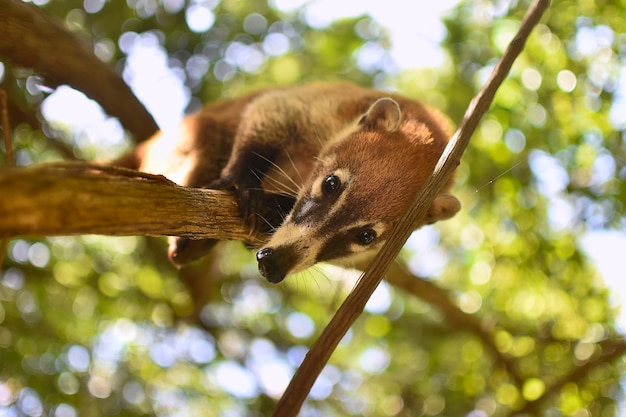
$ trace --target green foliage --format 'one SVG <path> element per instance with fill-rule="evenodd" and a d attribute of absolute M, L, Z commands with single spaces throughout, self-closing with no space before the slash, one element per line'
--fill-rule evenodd
<path fill-rule="evenodd" d="M 449 292 L 450 301 L 438 301 L 385 284 L 336 351 L 310 395 L 301 415 L 444 416 L 614 416 L 622 395 L 624 341 L 616 328 L 607 290 L 578 247 L 577 237 L 587 230 L 624 227 L 625 119 L 616 109 L 619 82 L 623 83 L 626 12 L 623 1 L 556 1 L 531 38 L 474 137 L 458 170 L 456 191 L 465 207 L 455 219 L 415 234 L 402 257 L 408 268 Z M 245 416 L 270 415 L 286 383 L 353 283 L 352 274 L 320 268 L 300 274 L 279 287 L 270 286 L 258 277 L 251 254 L 236 243 L 223 244 L 209 260 L 179 272 L 166 263 L 162 239 L 86 237 L 77 238 L 15 239 L 9 245 L 0 280 L 0 415 Z M 191 110 L 204 101 L 257 87 L 323 79 L 344 79 L 393 87 L 441 108 L 457 123 L 515 32 L 527 2 L 466 2 L 456 7 L 447 19 L 447 63 L 443 68 L 412 70 L 394 75 L 385 74 L 383 65 L 359 67 L 359 51 L 369 42 L 388 48 L 385 32 L 366 17 L 344 20 L 322 29 L 310 26 L 303 11 L 282 12 L 261 1 L 184 2 L 171 0 L 99 1 L 57 0 L 41 6 L 62 19 L 68 28 L 94 40 L 98 56 L 123 72 L 131 39 L 143 36 L 167 52 L 168 63 L 188 88 Z M 99 148 L 57 125 L 54 141 L 35 128 L 21 125 L 12 132 L 18 162 L 28 164 L 58 159 L 67 153 L 100 158 Z M 5 63 L 3 84 L 16 102 L 36 108 L 46 95 L 38 75 Z M 215 21 L 203 32 L 190 31 L 185 15 L 191 7 L 206 7 Z"/>

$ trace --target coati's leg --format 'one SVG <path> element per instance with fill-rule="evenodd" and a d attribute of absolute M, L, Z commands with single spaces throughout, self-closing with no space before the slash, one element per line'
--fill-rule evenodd
<path fill-rule="evenodd" d="M 215 245 L 218 241 L 214 239 L 193 239 L 186 237 L 175 237 L 173 236 L 168 238 L 169 245 L 168 250 L 168 257 L 171 263 L 179 268 L 205 256 Z"/>
<path fill-rule="evenodd" d="M 206 255 L 217 242 L 216 240 L 207 239 L 197 240 L 193 240 L 186 237 L 169 236 L 168 241 L 169 245 L 168 250 L 168 257 L 171 263 L 179 268 Z M 146 169 L 146 161 L 147 163 L 146 151 L 149 147 L 149 144 L 144 144 L 115 160 L 110 164 L 117 166 L 133 169 Z M 159 133 L 155 138 L 161 137 Z M 166 168 L 160 166 L 161 170 Z M 149 166 L 147 170 L 151 170 Z M 157 172 L 160 170 L 152 170 Z"/>
<path fill-rule="evenodd" d="M 183 137 L 190 142 L 180 152 L 183 156 L 178 162 L 177 169 L 183 170 L 184 174 L 181 178 L 181 185 L 199 188 L 210 188 L 211 183 L 219 177 L 223 168 L 228 160 L 232 147 L 232 142 L 235 132 L 225 127 L 220 118 L 220 113 L 212 110 L 211 114 L 216 113 L 214 117 L 201 113 L 194 117 L 190 117 L 186 121 L 192 134 L 178 134 L 179 140 Z M 218 240 L 212 239 L 194 239 L 187 237 L 173 236 L 168 238 L 168 257 L 171 263 L 177 267 L 182 267 L 205 256 L 214 247 Z M 190 167 L 186 161 L 196 161 Z"/>

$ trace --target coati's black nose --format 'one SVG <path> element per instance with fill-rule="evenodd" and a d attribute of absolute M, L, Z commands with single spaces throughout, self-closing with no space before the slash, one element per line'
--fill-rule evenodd
<path fill-rule="evenodd" d="M 265 259 L 269 257 L 273 254 L 273 249 L 269 248 L 266 247 L 259 250 L 256 254 L 256 258 L 259 263 L 265 262 Z M 260 271 L 263 276 L 265 276 L 265 271 L 260 268 Z"/>
<path fill-rule="evenodd" d="M 260 273 L 271 283 L 280 283 L 285 277 L 287 270 L 284 264 L 284 258 L 281 263 L 281 256 L 277 256 L 275 251 L 271 248 L 266 247 L 259 250 L 256 254 L 256 258 L 258 262 L 258 268 Z"/>

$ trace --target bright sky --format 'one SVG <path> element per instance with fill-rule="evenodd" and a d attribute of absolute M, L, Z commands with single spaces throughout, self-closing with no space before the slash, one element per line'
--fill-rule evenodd
<path fill-rule="evenodd" d="M 584 234 L 579 243 L 595 263 L 606 284 L 612 291 L 612 295 L 611 300 L 615 306 L 622 306 L 617 322 L 620 331 L 626 333 L 626 273 L 624 267 L 624 257 L 626 254 L 626 234 L 614 231 L 597 231 Z"/>
<path fill-rule="evenodd" d="M 459 0 L 440 0 L 436 2 L 430 2 L 427 6 L 412 4 L 404 0 L 344 0 L 340 1 L 332 0 L 318 0 L 310 2 L 305 14 L 308 22 L 314 26 L 324 27 L 340 17 L 353 17 L 368 14 L 389 32 L 392 47 L 391 52 L 393 58 L 398 65 L 403 68 L 420 67 L 435 67 L 441 65 L 444 57 L 439 45 L 446 35 L 445 27 L 441 21 L 442 15 L 456 5 Z M 280 0 L 273 0 L 278 8 L 288 10 L 308 1 Z"/>
<path fill-rule="evenodd" d="M 419 7 L 419 11 L 411 9 L 406 0 L 313 0 L 272 0 L 278 9 L 291 10 L 307 3 L 305 17 L 311 26 L 324 27 L 337 18 L 368 14 L 389 32 L 392 58 L 401 69 L 420 67 L 436 67 L 444 63 L 445 58 L 439 46 L 445 35 L 445 29 L 440 17 L 457 4 L 459 0 L 443 0 L 428 3 L 428 7 Z M 189 99 L 179 78 L 167 67 L 167 58 L 163 49 L 159 48 L 157 40 L 147 38 L 141 45 L 125 52 L 129 54 L 125 75 L 135 93 L 144 103 L 164 130 L 173 127 L 182 116 Z M 68 88 L 61 88 L 46 100 L 42 110 L 48 120 L 57 120 L 76 129 L 85 129 L 92 133 L 89 140 L 96 145 L 121 140 L 123 133 L 120 127 L 105 116 L 97 104 L 86 99 L 83 95 Z M 616 304 L 626 303 L 626 277 L 622 265 L 618 264 L 626 252 L 626 234 L 615 232 L 591 232 L 584 236 L 579 243 L 596 263 L 606 283 L 614 291 Z M 208 29 L 214 20 L 209 8 L 198 6 L 193 14 L 188 12 L 187 19 L 199 28 Z M 620 320 L 621 328 L 626 331 L 626 309 L 622 309 Z"/>

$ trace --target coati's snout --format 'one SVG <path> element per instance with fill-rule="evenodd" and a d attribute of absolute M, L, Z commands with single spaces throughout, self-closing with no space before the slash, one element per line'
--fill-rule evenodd
<path fill-rule="evenodd" d="M 282 281 L 290 270 L 294 267 L 297 262 L 297 256 L 293 250 L 289 248 L 274 248 L 266 247 L 259 250 L 256 255 L 259 271 L 270 283 L 278 283 Z"/>

